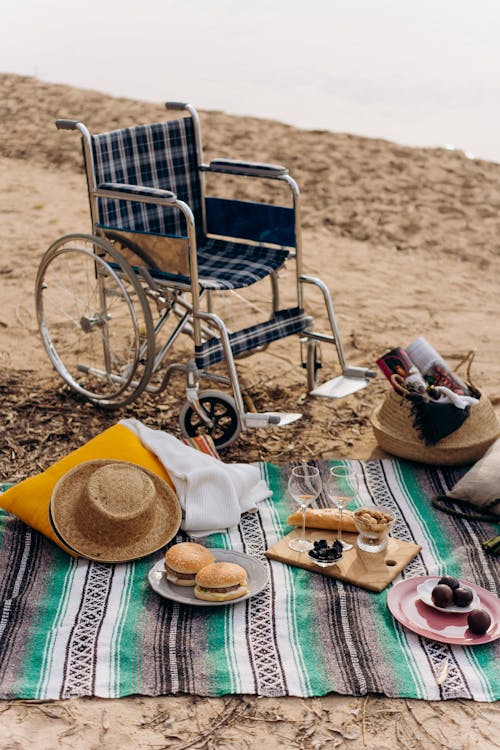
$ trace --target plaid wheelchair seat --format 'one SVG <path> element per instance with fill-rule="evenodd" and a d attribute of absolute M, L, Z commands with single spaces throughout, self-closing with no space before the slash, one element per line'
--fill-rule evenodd
<path fill-rule="evenodd" d="M 200 285 L 206 289 L 217 290 L 227 290 L 244 288 L 264 278 L 282 265 L 288 255 L 288 250 L 272 251 L 246 244 L 226 241 L 211 238 L 207 238 L 198 242 L 198 271 Z M 151 275 L 155 278 L 169 278 L 161 271 L 153 271 Z"/>

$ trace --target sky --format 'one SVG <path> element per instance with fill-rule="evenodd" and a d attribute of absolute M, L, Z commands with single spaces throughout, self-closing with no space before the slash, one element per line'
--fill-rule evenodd
<path fill-rule="evenodd" d="M 296 126 L 384 138 L 407 145 L 457 147 L 472 156 L 500 162 L 500 2 L 496 0 L 313 0 L 253 0 L 247 5 L 235 0 L 142 0 L 88 0 L 78 5 L 70 0 L 18 0 L 3 6 L 0 30 L 0 71 L 36 76 L 43 81 L 61 83 L 147 101 L 184 100 L 199 108 L 280 120 Z"/>

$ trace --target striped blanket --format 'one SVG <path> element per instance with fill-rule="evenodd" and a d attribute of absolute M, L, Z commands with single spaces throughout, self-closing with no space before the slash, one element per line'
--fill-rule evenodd
<path fill-rule="evenodd" d="M 378 595 L 302 569 L 267 560 L 262 553 L 289 530 L 285 520 L 291 508 L 285 494 L 289 467 L 260 463 L 261 472 L 273 491 L 273 497 L 259 506 L 259 512 L 245 514 L 237 530 L 208 537 L 207 545 L 243 551 L 258 558 L 268 567 L 270 585 L 256 597 L 230 606 L 207 608 L 182 606 L 159 597 L 148 585 L 147 572 L 161 557 L 161 553 L 134 563 L 114 566 L 72 559 L 46 539 L 6 513 L 0 513 L 0 698 L 56 699 L 90 695 L 113 698 L 133 694 L 154 695 L 184 693 L 217 696 L 234 693 L 274 696 L 317 696 L 332 692 L 357 696 L 372 692 L 388 696 L 433 699 L 464 698 L 490 702 L 500 698 L 497 666 L 500 642 L 467 648 L 452 647 L 417 636 L 396 623 L 386 607 L 387 590 Z M 491 525 L 450 517 L 433 509 L 428 498 L 449 488 L 459 477 L 459 471 L 424 468 L 398 460 L 351 462 L 361 476 L 359 503 L 391 505 L 398 516 L 393 535 L 422 544 L 422 553 L 403 571 L 403 577 L 448 573 L 498 592 L 499 562 L 485 555 L 479 542 L 493 534 Z M 440 687 L 434 678 L 447 655 L 450 667 L 448 679 Z M 325 473 L 330 461 L 317 463 Z M 322 495 L 317 504 L 327 505 Z"/>

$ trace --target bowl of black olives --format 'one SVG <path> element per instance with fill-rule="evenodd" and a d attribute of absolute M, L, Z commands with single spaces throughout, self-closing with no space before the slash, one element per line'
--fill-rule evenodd
<path fill-rule="evenodd" d="M 340 541 L 336 540 L 329 546 L 327 539 L 323 539 L 314 541 L 314 548 L 308 551 L 308 556 L 314 564 L 320 567 L 329 567 L 337 564 L 342 557 L 342 545 Z"/>
<path fill-rule="evenodd" d="M 449 613 L 467 613 L 479 607 L 480 601 L 477 593 L 467 586 L 467 584 L 449 576 L 444 576 L 440 578 L 431 578 L 422 583 L 417 586 L 417 591 L 420 599 L 427 605 L 442 612 Z"/>

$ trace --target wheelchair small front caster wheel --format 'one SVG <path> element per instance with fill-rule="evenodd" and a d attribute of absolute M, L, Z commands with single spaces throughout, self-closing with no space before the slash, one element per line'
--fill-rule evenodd
<path fill-rule="evenodd" d="M 184 404 L 179 415 L 180 430 L 184 437 L 194 437 L 205 434 L 210 436 L 217 448 L 223 448 L 233 443 L 238 437 L 241 431 L 241 424 L 238 416 L 233 398 L 219 391 L 201 391 L 198 397 L 200 405 L 214 425 L 210 428 L 187 400 Z"/>

